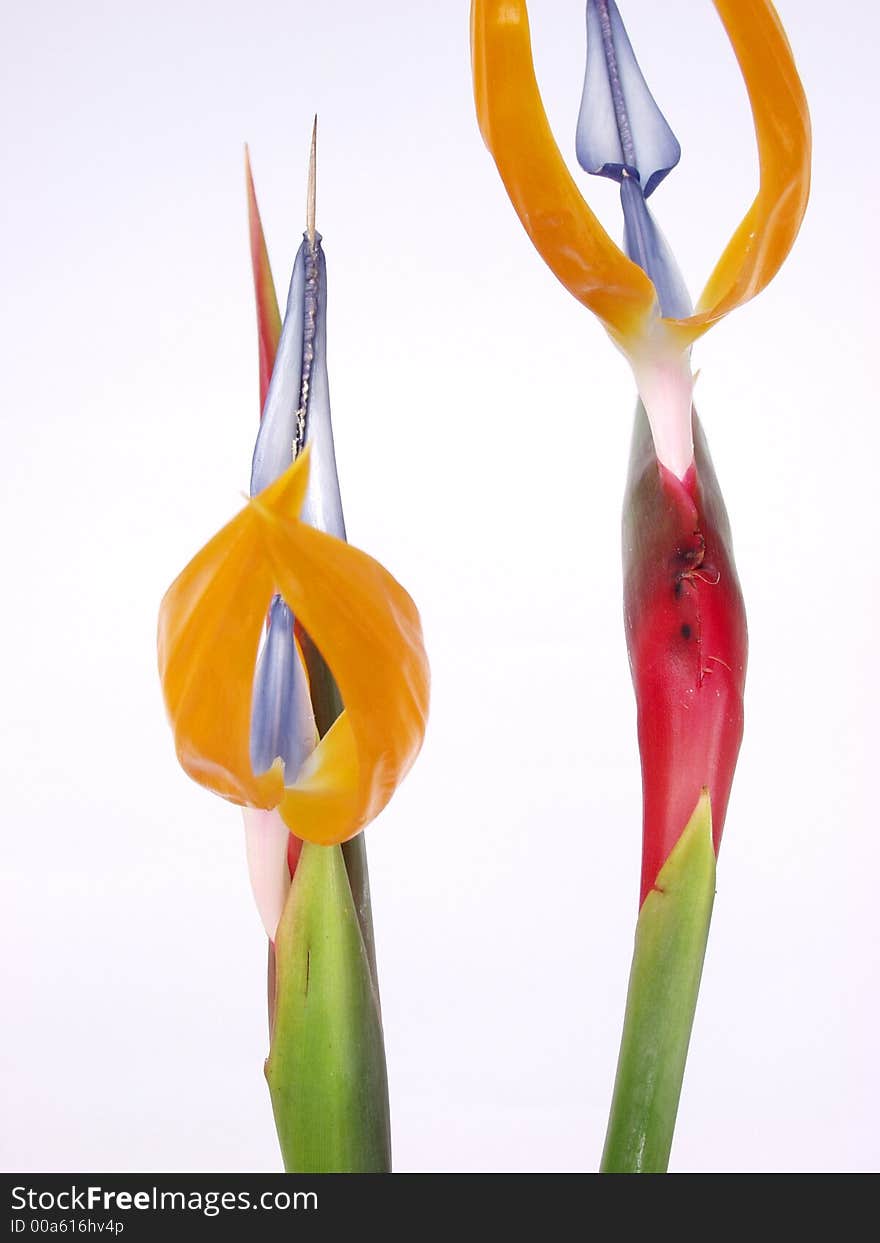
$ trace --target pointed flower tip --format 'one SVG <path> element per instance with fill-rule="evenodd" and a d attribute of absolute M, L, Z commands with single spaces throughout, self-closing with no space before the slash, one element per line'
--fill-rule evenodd
<path fill-rule="evenodd" d="M 317 112 L 314 117 L 311 137 L 307 186 L 306 225 L 306 234 L 310 245 L 314 248 L 316 240 L 316 164 L 317 122 Z"/>
<path fill-rule="evenodd" d="M 251 491 L 257 493 L 283 472 L 305 443 L 312 447 L 312 471 L 303 520 L 345 539 L 345 525 L 338 479 L 331 417 L 327 354 L 327 270 L 319 231 L 312 244 L 306 235 L 296 254 L 276 358 L 263 409 L 263 416 L 252 462 Z"/>

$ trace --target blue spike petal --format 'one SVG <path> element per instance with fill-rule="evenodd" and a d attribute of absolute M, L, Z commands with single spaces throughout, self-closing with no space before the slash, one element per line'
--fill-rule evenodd
<path fill-rule="evenodd" d="M 625 251 L 650 277 L 656 290 L 660 313 L 663 317 L 684 318 L 692 313 L 690 296 L 671 251 L 645 202 L 649 195 L 680 159 L 680 146 L 647 87 L 614 0 L 586 0 L 587 62 L 576 140 L 578 161 L 589 172 L 618 180 L 625 223 Z"/>
<path fill-rule="evenodd" d="M 579 163 L 589 173 L 607 176 L 619 181 L 626 174 L 640 182 L 646 199 L 680 159 L 680 146 L 645 82 L 614 0 L 587 0 L 586 15 L 587 37 L 587 60 L 583 92 L 576 133 L 576 150 Z"/>
<path fill-rule="evenodd" d="M 254 453 L 251 478 L 251 496 L 275 482 L 308 443 L 311 454 L 309 481 L 300 519 L 339 538 L 346 537 L 336 466 L 331 420 L 326 355 L 326 266 L 319 234 L 313 244 L 305 234 L 293 267 L 285 315 Z M 293 638 L 294 616 L 282 598 L 276 595 L 271 604 L 267 637 L 257 664 L 253 688 L 250 743 L 252 767 L 257 775 L 269 770 L 277 757 L 285 763 L 285 783 L 292 784 L 302 764 L 317 743 L 307 678 Z"/>
<path fill-rule="evenodd" d="M 663 317 L 684 318 L 692 313 L 692 302 L 679 268 L 665 237 L 655 222 L 638 183 L 625 176 L 621 183 L 620 192 L 625 224 L 624 238 L 626 254 L 650 276 L 656 290 L 660 313 Z"/>
<path fill-rule="evenodd" d="M 309 482 L 301 515 L 302 520 L 315 528 L 346 540 L 346 531 L 337 472 L 330 406 L 326 342 L 327 292 L 326 263 L 320 243 L 320 235 L 315 235 L 318 264 L 318 294 L 312 370 L 307 415 L 306 439 L 311 455 Z"/>
<path fill-rule="evenodd" d="M 294 450 L 297 433 L 297 414 L 300 404 L 302 373 L 305 274 L 304 245 L 301 245 L 296 256 L 290 283 L 286 310 L 253 457 L 250 492 L 252 497 L 274 482 L 290 465 L 295 455 Z"/>
<path fill-rule="evenodd" d="M 251 763 L 256 775 L 268 772 L 277 757 L 285 763 L 285 784 L 293 784 L 302 764 L 314 749 L 316 740 L 314 719 L 305 672 L 297 651 L 293 633 L 294 617 L 281 596 L 276 595 L 271 603 L 268 634 L 257 664 L 253 690 L 250 743 Z"/>
<path fill-rule="evenodd" d="M 255 495 L 278 478 L 307 443 L 311 450 L 310 479 L 301 518 L 313 526 L 344 540 L 346 534 L 337 474 L 330 410 L 326 354 L 326 307 L 327 291 L 326 266 L 319 234 L 313 248 L 305 235 L 296 257 L 290 284 L 286 311 L 253 459 L 250 495 Z"/>

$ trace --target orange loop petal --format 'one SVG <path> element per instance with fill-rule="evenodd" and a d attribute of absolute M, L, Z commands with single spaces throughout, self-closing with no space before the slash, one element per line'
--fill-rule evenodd
<path fill-rule="evenodd" d="M 471 50 L 476 108 L 481 132 L 519 217 L 538 252 L 565 287 L 601 319 L 612 335 L 622 339 L 638 335 L 655 305 L 654 287 L 647 275 L 620 250 L 583 199 L 552 136 L 534 74 L 527 9 L 524 0 L 473 0 L 471 15 Z"/>
<path fill-rule="evenodd" d="M 252 502 L 210 540 L 172 584 L 160 605 L 158 643 L 159 673 L 179 761 L 186 772 L 199 783 L 234 802 L 268 809 L 278 804 L 284 786 L 279 768 L 257 778 L 250 765 L 250 732 L 251 698 L 260 637 L 274 588 L 272 569 L 262 551 L 260 514 Z M 288 470 L 270 489 L 274 504 L 296 516 L 305 494 L 308 469 Z"/>
<path fill-rule="evenodd" d="M 691 340 L 731 310 L 751 299 L 769 283 L 788 255 L 804 217 L 810 190 L 811 134 L 807 102 L 784 29 L 770 0 L 713 0 L 738 61 L 750 99 L 759 153 L 760 182 L 757 196 L 724 251 L 699 300 L 697 314 L 681 322 Z"/>
<path fill-rule="evenodd" d="M 300 623 L 315 642 L 334 677 L 344 704 L 344 711 L 318 745 L 293 786 L 286 788 L 279 808 L 286 823 L 301 838 L 325 845 L 345 841 L 359 831 L 382 810 L 419 753 L 425 731 L 429 693 L 429 671 L 417 609 L 406 591 L 377 561 L 342 541 L 286 516 L 282 510 L 257 500 L 264 517 L 262 535 L 278 588 Z"/>
<path fill-rule="evenodd" d="M 274 483 L 255 498 L 203 548 L 172 585 L 161 604 L 159 624 L 159 670 L 180 764 L 195 780 L 236 803 L 265 808 L 279 806 L 286 823 L 301 838 L 327 845 L 354 837 L 385 805 L 420 750 L 427 718 L 429 675 L 417 610 L 407 593 L 378 563 L 364 553 L 297 520 L 308 480 L 308 451 Z M 277 589 L 320 649 L 338 683 L 346 708 L 291 785 L 285 789 L 280 764 L 258 778 L 250 764 L 250 715 L 256 657 L 268 603 Z"/>

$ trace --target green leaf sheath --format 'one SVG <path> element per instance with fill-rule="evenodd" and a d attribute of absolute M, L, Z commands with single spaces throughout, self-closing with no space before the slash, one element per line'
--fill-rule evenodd
<path fill-rule="evenodd" d="M 323 847 L 304 842 L 277 934 L 273 955 L 274 971 L 270 1052 L 266 1072 L 285 1169 L 289 1172 L 388 1172 L 391 1167 L 389 1100 L 377 978 L 366 851 L 363 833 L 340 847 Z M 318 734 L 324 736 L 344 707 L 332 673 L 308 634 L 300 633 Z"/>
<path fill-rule="evenodd" d="M 289 1172 L 387 1172 L 390 1168 L 390 1126 L 384 1046 L 378 999 L 341 848 L 304 843 L 276 937 L 277 977 L 275 1020 L 266 1072 L 285 1168 Z"/>
<path fill-rule="evenodd" d="M 621 1044 L 610 1117 L 601 1167 L 603 1172 L 665 1172 L 668 1163 L 703 964 L 715 891 L 715 855 L 713 850 L 711 809 L 708 793 L 704 791 L 691 818 L 642 905 L 638 919 Z"/>

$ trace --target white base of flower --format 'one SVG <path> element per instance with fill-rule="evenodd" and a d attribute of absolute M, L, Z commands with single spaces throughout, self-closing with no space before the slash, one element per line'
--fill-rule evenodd
<path fill-rule="evenodd" d="M 245 843 L 250 883 L 260 916 L 268 937 L 273 941 L 291 883 L 287 860 L 290 833 L 276 808 L 269 811 L 247 807 L 243 809 L 245 832 Z"/>
<path fill-rule="evenodd" d="M 679 479 L 683 479 L 693 461 L 692 408 L 694 377 L 691 371 L 689 350 L 678 352 L 665 350 L 661 353 L 647 352 L 640 358 L 630 357 L 630 361 L 643 405 L 649 421 L 658 460 Z"/>

